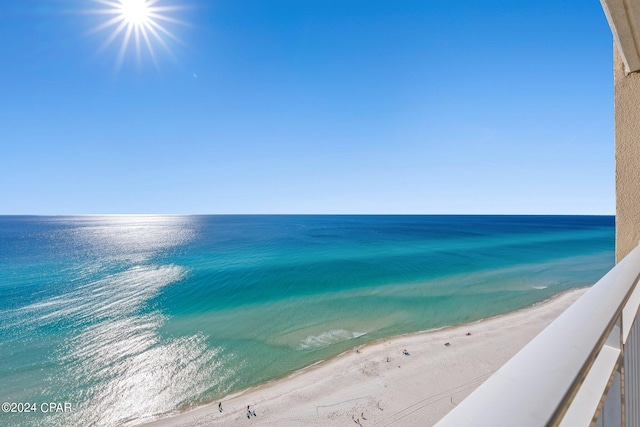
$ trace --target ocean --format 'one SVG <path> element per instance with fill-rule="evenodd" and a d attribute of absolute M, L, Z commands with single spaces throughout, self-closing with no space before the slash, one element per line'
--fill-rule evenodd
<path fill-rule="evenodd" d="M 614 265 L 614 216 L 438 216 L 266 215 L 142 216 L 0 216 L 0 402 L 16 403 L 0 414 L 0 425 L 35 426 L 99 426 L 134 425 L 218 399 L 222 396 L 277 378 L 361 344 L 385 337 L 473 321 L 532 305 L 565 290 L 592 285 Z"/>

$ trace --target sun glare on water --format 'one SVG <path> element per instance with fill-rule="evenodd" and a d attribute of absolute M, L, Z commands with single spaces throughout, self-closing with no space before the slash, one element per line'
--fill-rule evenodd
<path fill-rule="evenodd" d="M 163 0 L 93 0 L 102 7 L 89 12 L 91 13 L 105 16 L 105 21 L 93 29 L 92 33 L 110 30 L 107 38 L 98 51 L 102 52 L 119 39 L 120 45 L 116 64 L 116 68 L 120 69 L 128 50 L 135 50 L 137 60 L 140 65 L 143 51 L 146 51 L 157 66 L 156 48 L 159 44 L 172 56 L 171 49 L 167 43 L 169 39 L 178 43 L 183 43 L 166 27 L 171 24 L 187 25 L 186 23 L 168 15 L 172 12 L 182 9 L 184 7 L 161 4 Z"/>

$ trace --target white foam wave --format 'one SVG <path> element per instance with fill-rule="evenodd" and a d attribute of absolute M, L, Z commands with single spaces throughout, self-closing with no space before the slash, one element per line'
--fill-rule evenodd
<path fill-rule="evenodd" d="M 364 332 L 354 332 L 343 329 L 334 329 L 329 331 L 323 332 L 317 335 L 311 335 L 302 340 L 298 347 L 299 350 L 305 350 L 323 347 L 340 342 L 358 338 L 367 334 Z"/>

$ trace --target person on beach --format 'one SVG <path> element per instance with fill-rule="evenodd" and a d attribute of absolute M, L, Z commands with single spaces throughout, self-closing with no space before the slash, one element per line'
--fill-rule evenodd
<path fill-rule="evenodd" d="M 248 405 L 247 408 L 247 418 L 250 419 L 250 418 L 252 414 L 251 415 L 250 405 Z"/>
<path fill-rule="evenodd" d="M 408 351 L 405 349 L 404 348 L 403 353 L 404 355 L 408 356 L 410 355 Z"/>
<path fill-rule="evenodd" d="M 221 402 L 220 401 L 218 408 L 219 408 L 219 412 L 222 412 Z"/>

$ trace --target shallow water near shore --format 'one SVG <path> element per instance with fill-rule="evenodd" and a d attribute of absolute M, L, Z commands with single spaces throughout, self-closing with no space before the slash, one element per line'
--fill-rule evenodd
<path fill-rule="evenodd" d="M 74 410 L 64 413 L 1 414 L 11 425 L 135 425 L 281 376 L 352 347 L 378 338 L 476 320 L 530 305 L 565 290 L 593 284 L 614 264 L 614 217 L 588 216 L 84 216 L 76 217 L 0 217 L 0 354 L 0 400 L 10 402 L 70 402 Z"/>

